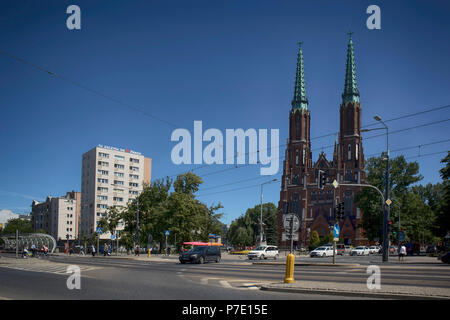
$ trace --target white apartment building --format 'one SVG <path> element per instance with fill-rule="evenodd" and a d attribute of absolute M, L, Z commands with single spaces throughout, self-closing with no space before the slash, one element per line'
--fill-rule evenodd
<path fill-rule="evenodd" d="M 33 199 L 32 206 L 31 219 L 34 231 L 37 232 L 43 230 L 54 237 L 57 240 L 66 240 L 68 235 L 70 241 L 77 238 L 78 230 L 78 215 L 80 203 L 80 193 L 73 191 L 68 193 L 63 197 L 47 197 L 46 202 L 39 202 Z"/>
<path fill-rule="evenodd" d="M 99 221 L 106 213 L 107 209 L 112 206 L 119 207 L 125 207 L 129 201 L 133 200 L 143 189 L 143 184 L 150 184 L 151 180 L 151 159 L 144 157 L 141 153 L 125 149 L 118 148 L 99 145 L 82 155 L 81 209 L 80 230 L 80 236 L 84 235 L 88 236 L 95 232 Z M 102 239 L 110 238 L 110 234 L 103 233 L 100 237 Z M 118 227 L 119 231 L 123 226 Z"/>

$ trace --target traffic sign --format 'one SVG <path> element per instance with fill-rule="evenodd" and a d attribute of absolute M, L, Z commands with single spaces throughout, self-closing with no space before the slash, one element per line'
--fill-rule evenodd
<path fill-rule="evenodd" d="M 168 230 L 165 231 L 165 236 L 169 236 L 170 235 L 170 231 Z"/>
<path fill-rule="evenodd" d="M 390 199 L 389 199 L 388 200 L 387 198 L 386 203 L 389 207 L 392 202 Z"/>
<path fill-rule="evenodd" d="M 100 234 L 103 233 L 103 229 L 101 227 L 97 227 L 96 229 L 96 233 Z"/>
<path fill-rule="evenodd" d="M 296 232 L 299 228 L 300 224 L 300 222 L 298 218 L 295 214 L 285 214 L 283 218 L 283 223 L 284 229 L 288 231 L 289 233 L 291 230 L 291 220 L 293 224 L 292 228 L 292 232 Z"/>
<path fill-rule="evenodd" d="M 337 238 L 339 238 L 340 230 L 339 225 L 337 224 L 335 224 L 333 228 L 334 237 Z"/>
<path fill-rule="evenodd" d="M 111 240 L 115 240 L 115 237 L 112 233 L 111 236 Z"/>
<path fill-rule="evenodd" d="M 403 241 L 405 239 L 405 235 L 404 231 L 399 231 L 398 234 L 398 239 L 399 241 Z"/>
<path fill-rule="evenodd" d="M 336 190 L 336 188 L 337 188 L 339 184 L 336 179 L 335 179 L 332 184 Z"/>

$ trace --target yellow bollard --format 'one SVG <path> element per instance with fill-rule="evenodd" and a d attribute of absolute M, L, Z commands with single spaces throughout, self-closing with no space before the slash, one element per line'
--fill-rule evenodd
<path fill-rule="evenodd" d="M 284 283 L 293 283 L 294 281 L 294 275 L 293 277 L 294 271 L 294 264 L 295 258 L 294 254 L 290 253 L 287 257 L 286 262 L 286 271 L 285 276 Z"/>
<path fill-rule="evenodd" d="M 148 249 L 148 258 L 150 258 L 151 254 L 151 249 Z"/>

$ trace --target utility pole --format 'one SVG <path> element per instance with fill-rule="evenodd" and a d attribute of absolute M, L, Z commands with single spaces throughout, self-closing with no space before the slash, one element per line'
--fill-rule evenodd
<path fill-rule="evenodd" d="M 16 229 L 16 260 L 18 257 L 18 250 L 19 240 L 18 242 L 19 236 L 19 231 L 20 230 Z"/>
<path fill-rule="evenodd" d="M 388 139 L 389 131 L 387 126 L 377 114 L 374 119 L 382 124 L 385 127 L 383 128 L 366 129 L 360 131 L 362 132 L 368 132 L 368 131 L 384 129 L 386 130 L 386 159 L 385 182 L 385 197 L 384 201 L 383 222 L 383 251 L 382 262 L 388 262 L 389 256 L 389 243 L 388 224 L 390 217 L 390 205 L 385 201 L 390 201 L 389 196 L 389 169 L 389 141 Z"/>

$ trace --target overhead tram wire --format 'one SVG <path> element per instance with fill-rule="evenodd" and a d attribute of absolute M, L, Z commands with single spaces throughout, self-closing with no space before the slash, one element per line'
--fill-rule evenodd
<path fill-rule="evenodd" d="M 180 126 L 171 122 L 153 115 L 143 110 L 132 105 L 93 89 L 62 75 L 60 75 L 43 67 L 28 61 L 4 50 L 0 49 L 0 53 L 21 63 L 32 67 L 51 76 L 53 76 L 78 87 L 116 103 L 143 114 L 155 120 L 159 121 L 175 128 L 179 128 Z M 410 117 L 421 115 L 425 113 L 441 110 L 450 107 L 450 105 L 445 105 L 443 106 L 437 107 L 422 111 L 385 120 L 383 122 L 389 122 L 399 120 Z M 402 132 L 401 131 L 447 121 L 450 119 L 446 119 L 432 123 L 395 131 L 390 133 Z M 339 132 L 335 132 L 312 138 L 309 140 L 313 140 L 329 136 L 335 135 Z M 193 171 L 207 166 L 208 165 L 204 165 L 191 169 L 188 171 Z M 375 122 L 362 127 L 362 128 L 366 128 L 374 125 L 378 122 Z M 384 134 L 365 138 L 368 139 L 378 137 Z M 284 144 L 277 146 L 280 147 L 286 146 L 288 144 Z M 270 147 L 265 149 L 268 150 L 272 148 Z M 248 155 L 249 151 L 245 154 Z M 176 176 L 176 174 L 170 176 Z M 255 151 L 259 152 L 260 150 Z"/>
<path fill-rule="evenodd" d="M 410 130 L 427 126 L 439 123 L 442 123 L 450 120 L 450 119 L 446 119 L 444 120 L 436 121 L 411 127 L 400 129 L 389 133 L 392 134 L 403 132 Z M 239 165 L 234 165 L 234 167 L 223 169 L 215 171 L 209 172 L 200 176 L 203 177 L 208 176 L 225 172 L 235 169 L 239 169 L 240 168 L 249 166 L 251 164 L 243 164 L 245 165 L 237 166 Z M 311 151 L 317 151 L 326 149 L 334 147 L 334 143 L 333 145 L 322 146 L 317 148 L 311 149 Z M 411 148 L 444 142 L 449 141 L 447 140 L 443 140 L 439 141 L 425 144 L 422 144 L 412 147 Z M 365 139 L 365 140 L 382 136 L 386 135 L 385 134 L 381 134 L 379 135 L 371 136 L 363 139 Z M 284 160 L 284 154 L 283 156 L 274 158 L 272 158 L 272 160 L 279 159 L 280 161 Z M 188 170 L 184 172 L 193 172 L 190 170 Z M 369 155 L 365 157 L 372 156 L 373 155 Z M 394 150 L 391 151 L 394 152 Z"/>
<path fill-rule="evenodd" d="M 40 71 L 80 88 L 90 92 L 96 95 L 132 110 L 140 113 L 146 116 L 175 128 L 180 128 L 180 126 L 173 123 L 164 119 L 160 118 L 141 109 L 131 104 L 122 101 L 118 99 L 105 94 L 97 90 L 91 88 L 83 84 L 71 79 L 67 77 L 56 73 L 38 65 L 30 62 L 22 58 L 16 56 L 4 50 L 0 49 L 0 54 L 11 58 L 25 65 L 27 65 Z"/>
<path fill-rule="evenodd" d="M 422 111 L 393 118 L 383 121 L 386 122 L 390 122 L 399 120 L 420 115 L 427 113 L 445 109 L 450 107 L 450 105 L 445 105 L 443 106 L 437 107 Z M 406 131 L 412 129 L 430 125 L 439 123 L 449 121 L 450 119 L 445 119 L 447 120 L 442 120 L 408 128 L 402 129 L 395 131 L 390 132 L 390 134 Z M 206 167 L 210 165 L 203 164 L 197 167 L 175 174 L 168 176 L 173 177 L 186 172 L 192 172 Z M 309 140 L 314 140 L 330 136 L 334 136 L 340 132 L 334 132 L 323 135 L 314 137 Z M 333 147 L 335 145 L 328 145 L 328 146 L 312 149 L 310 151 L 316 151 Z M 379 137 L 386 134 L 379 134 L 381 135 L 370 136 L 363 139 L 369 139 Z M 363 128 L 367 128 L 378 123 L 376 122 L 361 127 Z M 252 153 L 259 153 L 260 151 L 259 149 L 254 152 L 246 152 L 245 155 L 249 155 Z M 282 144 L 277 146 L 280 147 L 278 148 L 287 146 L 287 144 Z M 234 160 L 237 156 L 226 158 L 225 161 L 233 158 Z M 269 147 L 265 150 L 269 150 L 273 147 Z"/>

